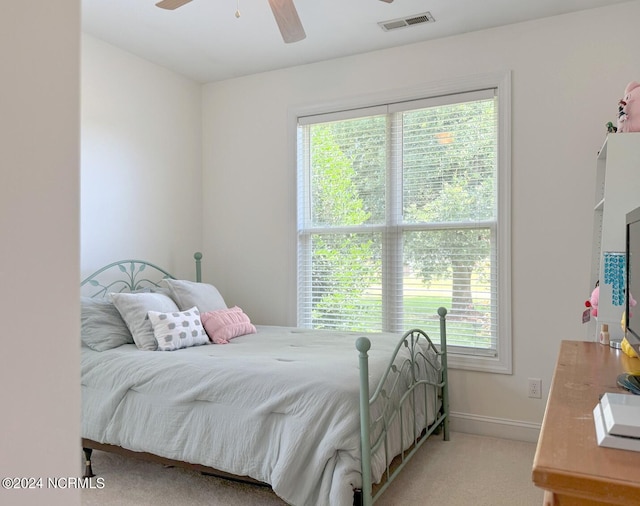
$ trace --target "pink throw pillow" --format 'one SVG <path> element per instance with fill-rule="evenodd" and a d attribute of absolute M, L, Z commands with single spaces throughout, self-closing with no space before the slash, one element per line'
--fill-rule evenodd
<path fill-rule="evenodd" d="M 238 307 L 236 306 L 231 308 L 212 311 L 201 314 L 201 321 L 211 341 L 217 344 L 227 344 L 232 338 L 247 334 L 256 333 L 256 327 L 252 325 L 248 316 Z"/>

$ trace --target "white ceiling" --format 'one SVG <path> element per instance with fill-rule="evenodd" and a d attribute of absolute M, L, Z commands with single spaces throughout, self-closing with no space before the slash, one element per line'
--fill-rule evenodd
<path fill-rule="evenodd" d="M 623 2 L 627 0 L 396 0 L 390 4 L 377 0 L 294 0 L 307 36 L 304 40 L 289 45 L 283 42 L 267 0 L 195 0 L 171 12 L 154 6 L 157 0 L 82 0 L 82 31 L 102 40 L 203 83 L 381 49 L 544 17 Z M 435 23 L 427 23 L 385 32 L 379 27 L 378 22 L 407 17 L 429 11 L 435 19 Z M 238 1 L 241 17 L 235 17 Z"/>

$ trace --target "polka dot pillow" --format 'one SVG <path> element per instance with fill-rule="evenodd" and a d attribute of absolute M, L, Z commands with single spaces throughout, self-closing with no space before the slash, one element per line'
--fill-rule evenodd
<path fill-rule="evenodd" d="M 196 307 L 184 311 L 168 312 L 166 313 L 154 311 L 149 311 L 148 316 L 153 328 L 154 336 L 158 344 L 158 350 L 165 351 L 170 351 L 209 343 L 209 339 L 201 322 L 200 313 Z"/>

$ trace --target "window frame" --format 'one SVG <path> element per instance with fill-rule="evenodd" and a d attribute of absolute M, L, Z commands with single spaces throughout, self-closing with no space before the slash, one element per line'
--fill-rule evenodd
<path fill-rule="evenodd" d="M 424 99 L 430 101 L 439 96 L 473 92 L 480 89 L 495 88 L 498 106 L 498 142 L 497 193 L 498 221 L 496 229 L 497 277 L 497 341 L 496 356 L 468 355 L 449 350 L 448 361 L 450 368 L 507 374 L 512 374 L 511 266 L 511 71 L 502 71 L 441 81 L 414 88 L 388 91 L 378 93 L 311 105 L 290 108 L 290 139 L 293 144 L 294 159 L 292 163 L 297 181 L 298 167 L 298 119 L 308 116 L 324 115 L 335 113 L 336 119 L 347 118 L 352 110 L 370 108 L 373 112 L 383 104 Z M 296 263 L 293 267 L 295 312 L 297 322 L 298 256 L 295 252 Z M 294 248 L 297 253 L 299 223 L 298 210 L 298 195 L 296 191 L 295 203 L 296 215 L 294 237 Z"/>

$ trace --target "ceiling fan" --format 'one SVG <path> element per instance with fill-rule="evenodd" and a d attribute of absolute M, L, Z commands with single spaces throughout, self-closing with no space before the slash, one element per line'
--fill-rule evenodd
<path fill-rule="evenodd" d="M 285 43 L 291 43 L 300 41 L 306 37 L 305 32 L 294 4 L 292 0 L 268 0 L 268 1 Z M 155 4 L 161 8 L 169 10 L 174 10 L 190 2 L 192 0 L 162 0 Z M 394 0 L 380 0 L 391 4 Z"/>
<path fill-rule="evenodd" d="M 268 0 L 272 11 L 285 43 L 292 43 L 304 39 L 306 35 L 294 4 L 292 0 Z M 162 0 L 155 5 L 163 9 L 174 10 L 190 2 L 192 0 Z"/>

